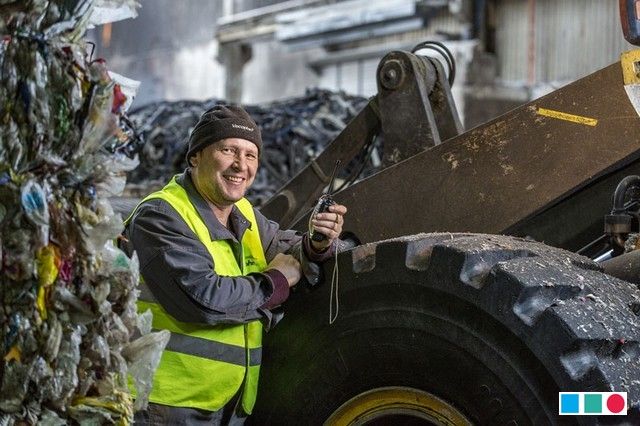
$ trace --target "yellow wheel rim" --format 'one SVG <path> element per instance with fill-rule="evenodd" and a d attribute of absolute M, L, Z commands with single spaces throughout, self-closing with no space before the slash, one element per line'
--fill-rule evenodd
<path fill-rule="evenodd" d="M 461 412 L 445 401 L 427 392 L 407 387 L 386 387 L 371 390 L 358 395 L 345 403 L 332 414 L 324 424 L 328 426 L 364 425 L 370 422 L 394 416 L 412 417 L 436 425 L 468 425 L 472 424 Z"/>

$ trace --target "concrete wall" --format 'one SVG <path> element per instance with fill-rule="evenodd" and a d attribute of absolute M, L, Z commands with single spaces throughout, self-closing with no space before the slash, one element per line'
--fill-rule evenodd
<path fill-rule="evenodd" d="M 619 59 L 620 52 L 634 48 L 623 39 L 617 0 L 535 0 L 501 0 L 496 2 L 496 51 L 498 62 L 498 79 L 506 84 L 526 84 L 530 85 L 564 83 L 583 77 Z"/>
<path fill-rule="evenodd" d="M 307 51 L 299 52 L 289 51 L 281 44 L 275 41 L 259 41 L 252 44 L 253 51 L 252 58 L 244 67 L 243 78 L 242 103 L 258 103 L 289 98 L 303 94 L 306 88 L 323 87 L 320 80 L 320 76 L 307 66 L 309 59 L 313 52 Z"/>

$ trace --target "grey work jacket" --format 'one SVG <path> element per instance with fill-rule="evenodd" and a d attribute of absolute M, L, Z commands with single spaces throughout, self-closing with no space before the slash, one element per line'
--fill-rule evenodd
<path fill-rule="evenodd" d="M 278 306 L 288 297 L 289 289 L 284 276 L 278 271 L 269 271 L 234 277 L 216 275 L 214 268 L 215 260 L 180 216 L 165 200 L 153 199 L 140 205 L 125 228 L 121 248 L 131 256 L 136 251 L 140 264 L 140 272 L 152 293 L 167 312 L 179 321 L 211 324 L 230 323 L 242 323 L 258 319 L 263 321 L 266 328 L 273 324 Z M 293 230 L 281 230 L 278 224 L 265 218 L 260 212 L 254 209 L 260 237 L 267 262 L 271 261 L 278 253 L 297 254 L 304 266 L 306 275 L 320 272 L 318 266 L 313 264 L 331 256 L 332 252 L 316 253 L 311 249 L 307 237 Z M 176 178 L 177 182 L 185 188 L 189 198 L 206 224 L 212 240 L 228 240 L 238 260 L 241 255 L 241 238 L 250 225 L 235 205 L 229 218 L 229 230 L 220 223 L 202 197 L 195 188 L 188 169 Z"/>

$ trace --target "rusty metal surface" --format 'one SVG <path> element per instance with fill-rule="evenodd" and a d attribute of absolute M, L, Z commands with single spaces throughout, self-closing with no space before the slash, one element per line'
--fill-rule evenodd
<path fill-rule="evenodd" d="M 350 208 L 344 230 L 354 233 L 365 242 L 421 232 L 440 231 L 464 231 L 500 233 L 526 223 L 531 218 L 555 205 L 557 215 L 562 215 L 561 202 L 573 194 L 637 159 L 640 145 L 640 120 L 624 92 L 620 64 L 616 63 L 576 82 L 508 113 L 494 120 L 412 157 L 336 194 L 336 200 Z M 583 232 L 586 225 L 602 219 L 603 211 L 577 212 L 587 217 L 579 227 L 556 230 L 564 234 L 557 240 L 566 240 Z M 542 115 L 539 108 L 596 120 L 595 126 Z M 610 194 L 600 191 L 592 196 L 610 200 Z M 594 199 L 585 205 L 587 211 Z"/>
<path fill-rule="evenodd" d="M 605 273 L 629 282 L 636 284 L 640 284 L 640 275 L 636 272 L 640 270 L 640 250 L 635 250 L 607 260 L 601 263 Z M 640 309 L 640 305 L 638 305 L 636 309 Z"/>
<path fill-rule="evenodd" d="M 407 52 L 395 51 L 389 53 L 381 60 L 377 70 L 378 102 L 384 142 L 383 166 L 387 167 L 418 153 L 441 142 L 433 112 L 430 105 L 429 94 L 432 90 L 436 79 L 434 67 L 429 67 L 418 57 Z"/>
<path fill-rule="evenodd" d="M 603 221 L 604 217 L 612 208 L 612 196 L 618 183 L 625 177 L 629 175 L 636 175 L 640 173 L 640 161 L 635 161 L 630 164 L 621 168 L 615 172 L 596 179 L 573 194 L 537 214 L 518 223 L 504 230 L 503 233 L 520 236 L 529 236 L 553 246 L 565 248 L 572 251 L 578 251 L 603 234 L 604 225 Z"/>
<path fill-rule="evenodd" d="M 377 70 L 378 102 L 384 142 L 384 152 L 382 162 L 385 167 L 410 157 L 460 133 L 462 128 L 443 67 L 436 60 L 402 51 L 392 51 L 381 60 Z"/>
<path fill-rule="evenodd" d="M 433 58 L 422 57 L 422 61 L 427 61 L 436 68 L 436 79 L 434 87 L 429 96 L 441 142 L 449 139 L 462 133 L 464 129 L 463 128 L 445 71 L 440 61 Z"/>

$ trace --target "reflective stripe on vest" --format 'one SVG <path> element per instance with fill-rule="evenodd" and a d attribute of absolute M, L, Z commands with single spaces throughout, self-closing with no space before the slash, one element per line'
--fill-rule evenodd
<path fill-rule="evenodd" d="M 246 362 L 246 352 L 245 348 L 204 339 L 196 336 L 181 334 L 173 332 L 165 349 L 212 360 L 216 360 L 245 367 Z M 259 366 L 261 363 L 261 348 L 253 348 L 249 350 L 249 360 L 248 364 L 251 366 Z M 139 297 L 141 305 L 147 302 L 157 303 L 155 298 L 151 293 L 146 285 L 140 285 L 141 292 Z M 158 329 L 153 329 L 153 331 L 158 331 Z"/>
<path fill-rule="evenodd" d="M 153 312 L 152 328 L 168 330 L 172 333 L 169 343 L 163 354 L 153 380 L 153 387 L 149 398 L 151 402 L 172 406 L 197 408 L 212 411 L 218 411 L 233 397 L 244 383 L 241 400 L 244 411 L 250 415 L 256 399 L 261 350 L 262 327 L 259 321 L 235 325 L 209 325 L 180 322 L 167 313 L 155 299 L 145 283 L 141 279 L 138 306 L 140 313 L 149 309 Z M 235 204 L 242 214 L 251 224 L 244 234 L 241 242 L 242 250 L 242 265 L 238 264 L 230 244 L 224 240 L 211 241 L 209 231 L 196 209 L 191 203 L 184 189 L 176 182 L 174 177 L 163 189 L 146 197 L 139 205 L 151 199 L 163 199 L 174 208 L 207 249 L 214 260 L 215 272 L 221 276 L 239 276 L 262 271 L 267 267 L 252 205 L 244 198 Z M 129 222 L 133 214 L 124 223 Z"/>

